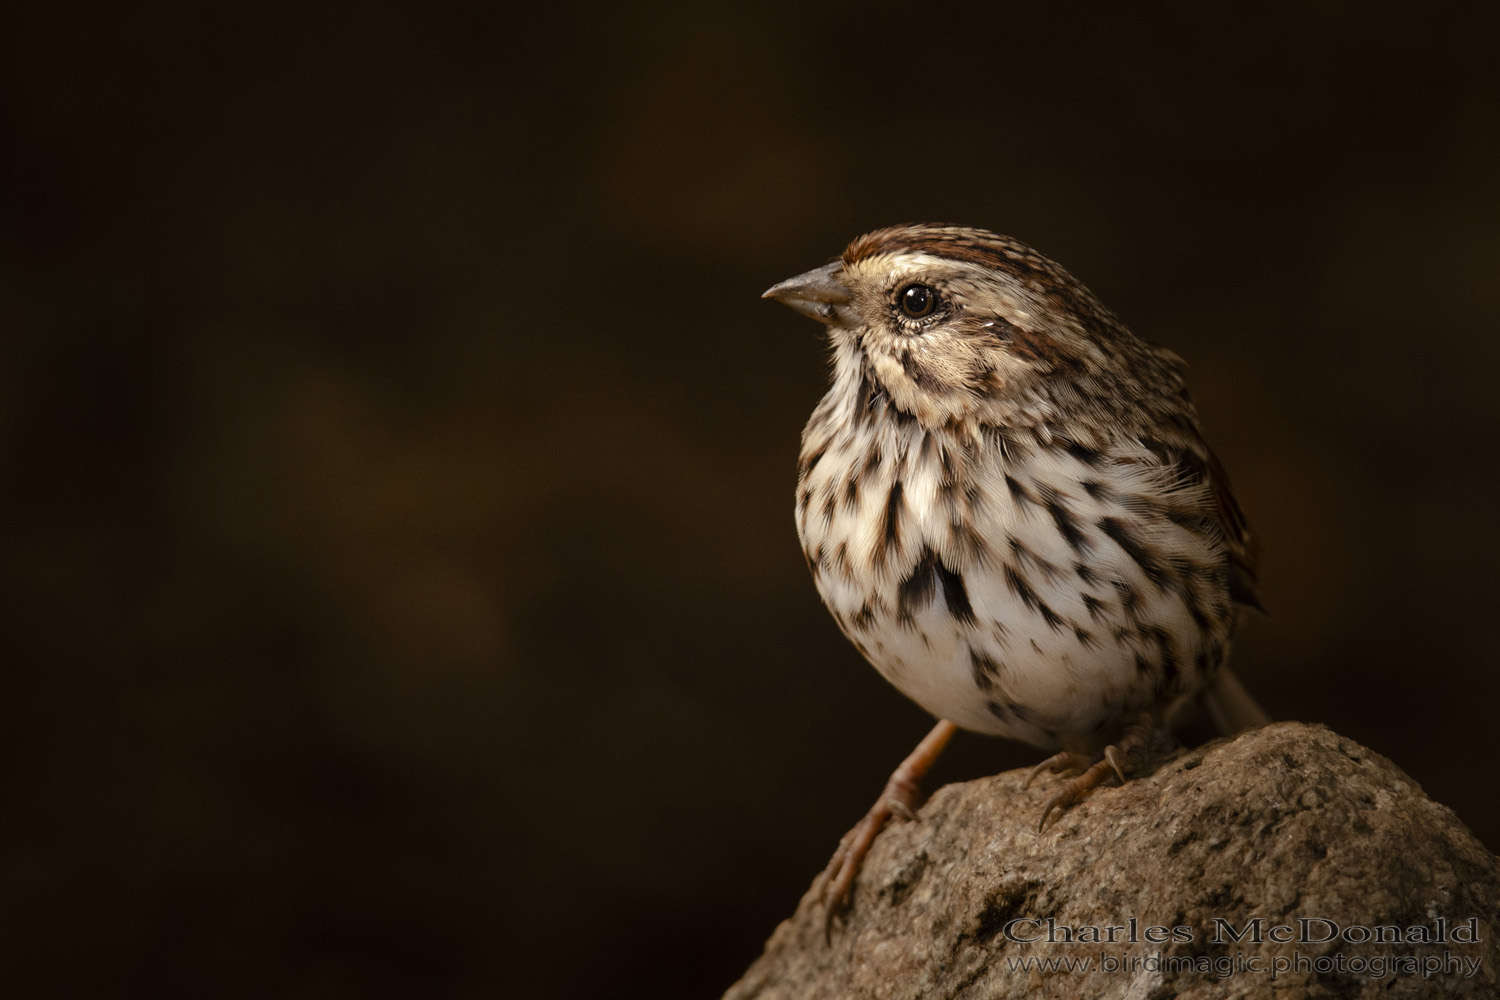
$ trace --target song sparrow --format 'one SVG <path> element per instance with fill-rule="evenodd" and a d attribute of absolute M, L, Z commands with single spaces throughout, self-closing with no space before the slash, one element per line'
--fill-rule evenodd
<path fill-rule="evenodd" d="M 1064 268 L 1015 240 L 977 229 L 924 224 L 886 228 L 854 240 L 834 262 L 776 285 L 764 294 L 826 324 L 833 347 L 833 382 L 803 432 L 796 501 L 797 528 L 817 587 L 843 632 L 885 678 L 941 721 L 892 777 L 876 806 L 842 841 L 824 881 L 828 920 L 845 900 L 864 853 L 890 815 L 916 808 L 919 781 L 957 726 L 1058 751 L 1032 771 L 1083 769 L 1045 805 L 1040 825 L 1114 772 L 1123 782 L 1144 743 L 1186 699 L 1202 694 L 1215 721 L 1226 733 L 1266 719 L 1223 664 L 1240 603 L 1255 606 L 1253 543 L 1223 471 L 1202 438 L 1177 355 L 1139 340 Z"/>

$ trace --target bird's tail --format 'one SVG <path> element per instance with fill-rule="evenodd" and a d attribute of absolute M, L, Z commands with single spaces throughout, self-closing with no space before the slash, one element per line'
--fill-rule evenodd
<path fill-rule="evenodd" d="M 1203 701 L 1212 721 L 1222 734 L 1231 735 L 1245 729 L 1264 725 L 1270 722 L 1270 718 L 1245 689 L 1236 676 L 1228 668 L 1221 668 L 1204 692 Z"/>

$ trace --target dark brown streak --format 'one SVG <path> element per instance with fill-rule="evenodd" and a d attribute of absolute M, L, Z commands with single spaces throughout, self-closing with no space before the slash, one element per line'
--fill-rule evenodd
<path fill-rule="evenodd" d="M 862 401 L 862 409 L 871 410 L 878 404 L 884 402 L 886 398 L 884 389 L 876 378 L 866 369 L 861 374 L 860 397 Z"/>
<path fill-rule="evenodd" d="M 932 569 L 935 557 L 930 550 L 924 550 L 922 558 L 910 575 L 900 581 L 897 591 L 897 620 L 904 628 L 914 628 L 914 612 L 929 605 L 931 601 L 937 581 Z"/>
<path fill-rule="evenodd" d="M 834 567 L 845 580 L 852 578 L 852 568 L 848 553 L 848 542 L 845 540 L 838 543 L 833 552 L 832 561 Z"/>
<path fill-rule="evenodd" d="M 971 561 L 979 565 L 987 564 L 991 556 L 990 548 L 982 535 L 971 528 L 966 520 L 960 518 L 950 521 L 950 529 L 954 546 L 967 554 Z"/>
<path fill-rule="evenodd" d="M 942 470 L 942 482 L 950 487 L 956 482 L 956 469 L 952 454 L 948 446 L 944 445 L 939 447 L 939 460 Z"/>
<path fill-rule="evenodd" d="M 884 387 L 869 368 L 867 363 L 861 373 L 859 396 L 862 402 L 855 412 L 855 420 L 862 428 L 880 423 L 882 419 L 888 420 L 901 429 L 911 429 L 917 425 L 916 417 L 892 403 Z"/>
<path fill-rule="evenodd" d="M 856 473 L 850 475 L 845 485 L 844 496 L 845 507 L 852 512 L 858 509 L 860 490 L 860 476 Z"/>
<path fill-rule="evenodd" d="M 1088 543 L 1073 514 L 1062 502 L 1058 495 L 1053 493 L 1046 498 L 1046 505 L 1059 532 L 1074 551 L 1081 553 L 1088 547 Z"/>
<path fill-rule="evenodd" d="M 1055 580 L 1059 574 L 1058 567 L 1032 550 L 1013 535 L 1008 535 L 1009 549 L 1017 565 L 1028 564 L 1040 571 L 1049 583 Z"/>
<path fill-rule="evenodd" d="M 1151 551 L 1145 547 L 1126 524 L 1118 518 L 1108 516 L 1099 519 L 1097 525 L 1103 533 L 1114 541 L 1134 561 L 1138 564 L 1147 577 L 1160 589 L 1164 589 L 1170 581 L 1170 576 L 1162 562 Z"/>
<path fill-rule="evenodd" d="M 925 431 L 920 434 L 920 440 L 917 451 L 917 461 L 921 463 L 925 463 L 929 460 L 936 445 L 933 434 Z"/>
<path fill-rule="evenodd" d="M 811 471 L 826 453 L 827 446 L 825 445 L 804 456 L 799 464 L 799 479 L 805 478 Z"/>
<path fill-rule="evenodd" d="M 910 349 L 902 351 L 899 360 L 906 375 L 920 388 L 928 392 L 940 392 L 948 387 L 934 375 L 930 369 L 914 357 Z"/>
<path fill-rule="evenodd" d="M 1038 505 L 1038 500 L 1021 482 L 1007 473 L 1004 478 L 1008 489 L 1013 499 Z"/>
<path fill-rule="evenodd" d="M 963 576 L 948 567 L 930 548 L 924 548 L 916 567 L 898 586 L 898 619 L 903 625 L 912 626 L 914 612 L 927 606 L 934 597 L 936 588 L 940 588 L 949 611 L 962 625 L 973 625 L 975 621 Z"/>
<path fill-rule="evenodd" d="M 983 692 L 987 693 L 993 690 L 1001 674 L 1001 667 L 994 659 L 987 654 L 975 649 L 971 645 L 970 653 L 972 676 L 977 687 Z"/>
<path fill-rule="evenodd" d="M 883 565 L 886 558 L 899 548 L 901 533 L 901 519 L 904 505 L 903 496 L 903 482 L 897 478 L 892 486 L 884 514 L 882 532 L 882 545 L 876 548 L 875 561 L 877 565 Z"/>
<path fill-rule="evenodd" d="M 1005 572 L 1006 584 L 1028 608 L 1043 617 L 1049 627 L 1056 631 L 1060 631 L 1064 620 L 1041 600 L 1032 588 L 1016 571 L 1013 567 L 1007 566 Z"/>
<path fill-rule="evenodd" d="M 945 599 L 951 614 L 962 624 L 972 626 L 975 620 L 964 581 L 960 574 L 948 568 L 939 558 L 934 563 L 934 571 L 941 583 Z"/>
<path fill-rule="evenodd" d="M 1136 590 L 1128 584 L 1120 580 L 1113 580 L 1112 584 L 1115 590 L 1126 619 L 1130 621 L 1135 621 L 1138 615 L 1140 602 L 1140 596 Z"/>
<path fill-rule="evenodd" d="M 1101 481 L 1089 479 L 1081 481 L 1081 485 L 1086 493 L 1093 499 L 1098 500 L 1106 500 L 1113 495 L 1113 491 Z"/>
<path fill-rule="evenodd" d="M 1066 444 L 1066 449 L 1070 455 L 1088 466 L 1097 466 L 1103 462 L 1104 457 L 1102 453 L 1095 449 L 1088 447 L 1077 442 L 1070 441 Z"/>

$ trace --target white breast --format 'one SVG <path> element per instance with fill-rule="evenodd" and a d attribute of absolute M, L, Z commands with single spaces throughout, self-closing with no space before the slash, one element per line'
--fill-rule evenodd
<path fill-rule="evenodd" d="M 1093 749 L 1145 707 L 1191 693 L 1223 655 L 1229 616 L 1222 541 L 1183 528 L 1143 499 L 1172 490 L 1159 466 L 1081 459 L 1060 448 L 1045 449 L 1002 436 L 963 443 L 944 431 L 925 431 L 911 422 L 855 419 L 858 400 L 841 400 L 832 392 L 809 424 L 804 446 L 805 467 L 796 504 L 798 527 L 820 593 L 846 635 L 887 679 L 924 708 L 967 729 L 1017 738 L 1045 748 Z M 868 460 L 873 448 L 883 456 L 877 464 Z"/>

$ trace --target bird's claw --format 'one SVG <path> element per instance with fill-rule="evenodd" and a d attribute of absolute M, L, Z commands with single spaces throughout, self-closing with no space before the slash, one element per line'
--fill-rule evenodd
<path fill-rule="evenodd" d="M 1080 774 L 1068 780 L 1044 805 L 1037 832 L 1044 830 L 1048 819 L 1055 810 L 1063 809 L 1077 802 L 1087 793 L 1105 781 L 1111 772 L 1123 785 L 1156 731 L 1148 718 L 1126 727 L 1118 742 L 1105 747 L 1099 756 L 1095 757 L 1069 751 L 1062 751 L 1036 765 L 1028 775 L 1023 787 L 1029 787 L 1033 779 L 1043 771 L 1061 772 L 1071 770 L 1082 770 Z"/>

